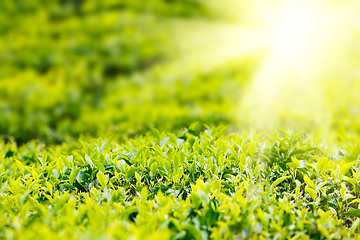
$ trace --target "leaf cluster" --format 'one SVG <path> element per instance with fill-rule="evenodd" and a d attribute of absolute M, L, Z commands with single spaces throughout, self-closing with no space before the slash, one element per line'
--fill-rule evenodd
<path fill-rule="evenodd" d="M 294 147 L 307 149 L 317 146 L 303 134 L 286 134 L 271 136 L 245 132 L 224 137 L 225 127 L 218 127 L 199 132 L 194 125 L 177 135 L 153 130 L 153 134 L 134 139 L 125 144 L 102 139 L 75 142 L 71 144 L 45 149 L 35 143 L 18 147 L 14 144 L 1 142 L 1 179 L 0 184 L 1 220 L 0 237 L 30 238 L 37 236 L 57 238 L 78 238 L 87 237 L 117 239 L 135 237 L 139 238 L 180 239 L 229 239 L 233 238 L 250 239 L 351 239 L 359 233 L 359 159 L 360 147 L 350 146 L 333 154 L 320 148 L 315 151 L 298 151 Z M 290 158 L 274 155 L 280 150 L 291 154 Z"/>

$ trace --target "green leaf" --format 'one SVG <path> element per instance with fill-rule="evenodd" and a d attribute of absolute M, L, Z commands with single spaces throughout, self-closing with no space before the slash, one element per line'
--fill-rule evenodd
<path fill-rule="evenodd" d="M 189 127 L 189 129 L 197 129 L 199 125 L 199 124 L 198 120 L 197 122 L 193 122 Z"/>
<path fill-rule="evenodd" d="M 51 186 L 50 182 L 45 182 L 45 187 L 46 185 L 47 189 L 51 195 L 53 193 L 52 184 Z"/>
<path fill-rule="evenodd" d="M 171 163 L 166 160 L 164 162 L 164 167 L 167 173 L 170 174 L 172 173 Z"/>
<path fill-rule="evenodd" d="M 248 152 L 251 157 L 253 157 L 253 155 L 254 155 L 256 150 L 256 146 L 255 142 L 250 142 L 248 148 Z"/>
<path fill-rule="evenodd" d="M 186 231 L 182 231 L 174 235 L 171 239 L 172 240 L 185 239 L 186 233 Z"/>
<path fill-rule="evenodd" d="M 349 229 L 349 232 L 351 235 L 354 234 L 359 227 L 360 223 L 360 219 L 358 217 L 358 220 L 357 218 Z"/>
<path fill-rule="evenodd" d="M 300 185 L 296 187 L 295 192 L 296 197 L 299 197 L 300 193 Z"/>
<path fill-rule="evenodd" d="M 61 185 L 64 185 L 62 186 L 72 189 L 75 187 L 71 184 L 65 183 Z"/>
<path fill-rule="evenodd" d="M 312 198 L 314 201 L 316 199 L 317 195 L 316 191 L 314 189 L 307 187 L 305 187 L 305 192 L 309 193 L 309 194 Z"/>
<path fill-rule="evenodd" d="M 351 209 L 345 213 L 344 214 L 344 215 L 352 217 L 359 217 L 360 219 L 360 209 Z"/>
<path fill-rule="evenodd" d="M 212 134 L 210 129 L 206 129 L 208 130 L 204 130 L 205 133 L 211 138 L 212 138 Z"/>
<path fill-rule="evenodd" d="M 285 163 L 281 162 L 277 162 L 277 163 L 281 168 L 283 171 L 287 171 L 287 168 Z"/>
<path fill-rule="evenodd" d="M 153 162 L 150 167 L 150 172 L 152 177 L 155 177 L 157 172 L 157 163 L 155 162 Z"/>
<path fill-rule="evenodd" d="M 342 165 L 340 167 L 340 173 L 343 177 L 348 171 L 349 170 L 350 170 L 355 163 L 355 160 L 354 162 L 350 162 Z"/>
<path fill-rule="evenodd" d="M 163 138 L 160 142 L 160 146 L 162 147 L 170 138 L 171 137 L 165 137 L 167 138 Z"/>
<path fill-rule="evenodd" d="M 60 158 L 66 167 L 70 168 L 70 163 L 68 159 L 68 158 L 63 155 L 61 155 Z"/>
<path fill-rule="evenodd" d="M 316 188 L 314 183 L 305 173 L 304 178 L 305 183 L 306 183 L 312 187 L 314 190 Z"/>
<path fill-rule="evenodd" d="M 100 171 L 98 171 L 98 173 L 96 175 L 98 182 L 100 183 L 103 188 L 105 188 L 107 184 L 107 178 L 105 174 L 104 174 Z"/>
<path fill-rule="evenodd" d="M 24 204 L 27 197 L 31 191 L 32 190 L 27 190 L 22 196 L 20 199 L 20 205 L 23 205 Z"/>
<path fill-rule="evenodd" d="M 173 161 L 174 169 L 179 169 L 180 165 L 179 158 L 175 155 L 173 159 Z"/>
<path fill-rule="evenodd" d="M 190 224 L 189 224 L 185 227 L 186 231 L 190 234 L 190 239 L 200 240 L 204 240 L 208 239 L 208 237 L 206 233 L 207 232 L 204 232 L 194 226 Z"/>
<path fill-rule="evenodd" d="M 56 215 L 57 211 L 58 211 L 63 207 L 66 202 L 67 202 L 71 195 L 69 194 L 65 194 L 58 200 L 57 200 L 55 205 L 53 209 L 53 211 Z"/>
<path fill-rule="evenodd" d="M 133 176 L 137 169 L 135 168 L 130 168 L 126 173 L 127 178 L 129 178 Z"/>
<path fill-rule="evenodd" d="M 291 176 L 285 176 L 281 177 L 274 181 L 272 185 L 271 186 L 272 191 L 274 188 L 282 182 L 289 178 L 291 178 Z"/>
<path fill-rule="evenodd" d="M 97 140 L 97 144 L 96 142 L 97 147 L 101 148 L 102 146 L 103 140 L 100 136 Z"/>
<path fill-rule="evenodd" d="M 211 187 L 212 192 L 215 192 L 217 190 L 219 193 L 221 189 L 221 184 L 219 180 L 217 179 L 216 179 L 212 182 Z"/>
<path fill-rule="evenodd" d="M 42 163 L 45 164 L 47 163 L 48 159 L 48 153 L 45 151 L 42 156 Z"/>
<path fill-rule="evenodd" d="M 158 143 L 159 141 L 160 143 L 160 134 L 158 130 L 154 128 L 152 130 L 155 137 Z"/>
<path fill-rule="evenodd" d="M 76 169 L 73 169 L 70 175 L 69 180 L 70 184 L 74 184 L 73 183 L 80 170 L 79 168 L 74 168 Z"/>
<path fill-rule="evenodd" d="M 200 138 L 200 136 L 198 132 L 192 129 L 190 129 L 186 132 L 192 135 Z"/>
<path fill-rule="evenodd" d="M 288 165 L 288 166 L 292 168 L 296 168 L 300 167 L 300 163 L 298 159 L 294 157 L 291 157 L 292 162 L 286 164 Z"/>
<path fill-rule="evenodd" d="M 127 163 L 122 159 L 117 162 L 117 167 L 120 168 L 121 171 L 125 171 L 126 169 Z"/>
<path fill-rule="evenodd" d="M 246 164 L 246 155 L 243 151 L 240 156 L 240 162 L 244 167 Z"/>
<path fill-rule="evenodd" d="M 85 158 L 86 162 L 90 165 L 91 168 L 94 168 L 94 165 L 92 161 L 88 155 L 86 154 L 85 153 Z"/>
<path fill-rule="evenodd" d="M 141 194 L 141 200 L 142 202 L 146 202 L 147 200 L 148 194 L 148 190 L 146 186 L 142 188 L 141 192 L 140 196 Z"/>
<path fill-rule="evenodd" d="M 318 191 L 319 191 L 324 187 L 322 186 L 326 185 L 327 181 L 326 180 L 322 182 L 321 182 L 317 185 L 315 190 Z"/>
<path fill-rule="evenodd" d="M 328 165 L 329 160 L 327 158 L 323 157 L 324 158 L 320 158 L 317 164 L 317 171 L 321 172 L 325 172 L 326 171 L 329 169 L 329 163 Z"/>
<path fill-rule="evenodd" d="M 18 160 L 15 159 L 15 163 L 18 168 L 23 175 L 24 173 L 24 169 L 25 169 L 23 164 Z"/>
<path fill-rule="evenodd" d="M 97 164 L 96 169 L 102 171 L 100 172 L 105 172 L 106 170 L 105 171 L 105 167 L 101 162 L 97 162 Z"/>
<path fill-rule="evenodd" d="M 203 204 L 203 206 L 207 206 L 209 203 L 209 199 L 207 195 L 204 191 L 199 190 L 198 193 L 199 196 Z"/>
<path fill-rule="evenodd" d="M 313 148 L 304 149 L 306 150 L 301 149 L 297 149 L 291 152 L 290 156 L 291 156 L 299 154 L 303 154 L 307 152 L 315 150 L 319 150 L 319 148 L 315 147 L 311 147 Z"/>
<path fill-rule="evenodd" d="M 43 167 L 44 165 L 43 161 L 41 157 L 38 157 L 38 159 L 40 162 Z"/>
<path fill-rule="evenodd" d="M 135 177 L 137 181 L 137 184 L 140 184 L 141 182 L 141 177 L 136 171 L 135 173 Z"/>
<path fill-rule="evenodd" d="M 355 186 L 357 185 L 357 183 L 356 179 L 352 178 L 347 178 L 346 175 L 343 179 L 343 180 L 352 184 Z"/>

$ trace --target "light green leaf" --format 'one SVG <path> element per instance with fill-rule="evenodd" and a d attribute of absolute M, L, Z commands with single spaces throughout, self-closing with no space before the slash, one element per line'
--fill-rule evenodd
<path fill-rule="evenodd" d="M 174 169 L 178 169 L 180 165 L 179 158 L 175 155 L 173 159 L 173 161 Z"/>
<path fill-rule="evenodd" d="M 291 157 L 292 162 L 296 167 L 300 167 L 300 163 L 298 159 L 294 157 Z"/>
<path fill-rule="evenodd" d="M 284 176 L 282 177 L 281 177 L 274 181 L 272 185 L 271 186 L 272 191 L 276 186 L 287 179 L 291 177 L 292 176 Z"/>
<path fill-rule="evenodd" d="M 314 189 L 316 188 L 314 182 L 306 175 L 304 175 L 304 179 L 305 183 L 307 183 L 309 185 Z"/>
<path fill-rule="evenodd" d="M 100 183 L 103 188 L 105 188 L 107 184 L 107 178 L 105 174 L 104 174 L 100 171 L 98 171 L 98 173 L 96 175 L 98 182 Z"/>
<path fill-rule="evenodd" d="M 152 130 L 155 137 L 158 143 L 159 141 L 160 143 L 160 134 L 158 130 L 154 128 Z"/>
<path fill-rule="evenodd" d="M 97 145 L 96 143 L 97 147 L 101 148 L 102 146 L 103 141 L 101 137 L 100 136 L 97 140 Z"/>
<path fill-rule="evenodd" d="M 256 150 L 256 146 L 255 142 L 251 142 L 249 143 L 248 152 L 251 157 L 254 155 L 254 154 Z"/>
<path fill-rule="evenodd" d="M 146 186 L 142 188 L 141 192 L 140 196 L 141 194 L 141 200 L 142 202 L 146 202 L 147 200 L 148 194 L 148 190 Z"/>
<path fill-rule="evenodd" d="M 74 184 L 73 183 L 80 170 L 79 168 L 74 168 L 76 169 L 73 169 L 70 175 L 69 180 L 70 184 Z"/>
<path fill-rule="evenodd" d="M 305 192 L 309 193 L 309 194 L 312 198 L 314 201 L 316 199 L 317 195 L 316 191 L 314 189 L 307 187 L 305 187 Z"/>
<path fill-rule="evenodd" d="M 342 165 L 340 167 L 340 173 L 343 177 L 348 171 L 349 170 L 350 170 L 353 165 L 354 165 L 355 161 L 354 162 L 350 162 Z"/>
<path fill-rule="evenodd" d="M 153 162 L 150 167 L 150 172 L 152 176 L 152 177 L 156 176 L 157 170 L 157 163 L 155 162 Z"/>
<path fill-rule="evenodd" d="M 171 138 L 169 137 L 165 137 L 167 138 L 163 138 L 160 142 L 160 146 L 162 147 L 166 142 L 169 142 L 167 141 Z"/>
<path fill-rule="evenodd" d="M 66 167 L 70 168 L 70 163 L 68 159 L 68 158 L 63 155 L 61 155 L 60 158 Z"/>
<path fill-rule="evenodd" d="M 24 204 L 27 197 L 31 191 L 32 190 L 27 190 L 22 196 L 20 199 L 20 205 L 23 205 Z"/>
<path fill-rule="evenodd" d="M 85 159 L 87 163 L 92 167 L 90 168 L 94 168 L 94 165 L 92 161 L 88 155 L 86 153 L 85 155 Z"/>
<path fill-rule="evenodd" d="M 296 197 L 299 197 L 300 193 L 300 185 L 296 187 L 295 192 Z"/>
<path fill-rule="evenodd" d="M 18 168 L 23 175 L 24 173 L 24 169 L 25 169 L 23 164 L 18 160 L 15 159 L 15 163 Z"/>
<path fill-rule="evenodd" d="M 328 161 L 329 163 L 329 159 L 324 157 L 322 159 L 321 157 L 318 161 L 316 169 L 317 167 L 317 171 L 322 172 L 324 172 L 328 170 L 330 166 L 329 167 Z"/>
<path fill-rule="evenodd" d="M 61 196 L 59 200 L 57 200 L 55 205 L 53 209 L 54 213 L 56 214 L 64 205 L 68 200 L 70 198 L 70 194 L 63 194 L 65 195 Z"/>
<path fill-rule="evenodd" d="M 240 156 L 240 162 L 244 167 L 246 164 L 246 155 L 243 151 Z"/>
<path fill-rule="evenodd" d="M 343 179 L 345 181 L 350 183 L 354 185 L 357 185 L 357 181 L 353 178 L 349 178 L 345 176 Z"/>
<path fill-rule="evenodd" d="M 322 182 L 318 184 L 317 183 L 316 190 L 316 191 L 320 191 L 322 188 L 327 182 L 328 181 L 324 181 Z"/>
<path fill-rule="evenodd" d="M 141 182 L 141 177 L 136 171 L 135 173 L 135 177 L 137 181 L 137 184 L 140 184 Z"/>
<path fill-rule="evenodd" d="M 219 193 L 221 189 L 221 184 L 219 180 L 217 179 L 216 179 L 212 182 L 211 187 L 212 192 L 215 192 L 217 190 Z"/>
<path fill-rule="evenodd" d="M 345 216 L 356 217 L 360 217 L 360 209 L 351 209 L 345 213 L 344 214 Z"/>
<path fill-rule="evenodd" d="M 199 190 L 198 193 L 199 196 L 203 204 L 203 206 L 207 206 L 209 203 L 209 199 L 207 195 L 204 191 Z"/>
<path fill-rule="evenodd" d="M 47 188 L 47 189 L 51 195 L 53 192 L 52 186 L 49 182 L 45 182 L 45 184 Z"/>

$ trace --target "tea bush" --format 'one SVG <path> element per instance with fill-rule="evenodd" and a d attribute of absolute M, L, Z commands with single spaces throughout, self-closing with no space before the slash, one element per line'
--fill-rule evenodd
<path fill-rule="evenodd" d="M 178 135 L 153 130 L 153 134 L 130 140 L 126 143 L 120 144 L 109 139 L 81 140 L 54 147 L 46 147 L 36 142 L 31 142 L 23 146 L 18 146 L 14 143 L 1 143 L 1 221 L 0 234 L 2 238 L 15 239 L 30 239 L 35 237 L 76 239 L 89 238 L 122 239 L 126 238 L 151 239 L 313 239 L 355 239 L 359 231 L 359 162 L 360 146 L 350 146 L 340 149 L 334 149 L 317 145 L 303 133 L 293 134 L 285 132 L 268 135 L 244 132 L 223 137 L 226 127 L 222 126 L 198 132 L 195 124 Z"/>
<path fill-rule="evenodd" d="M 194 18 L 210 18 L 210 10 L 200 1 L 171 1 L 159 0 L 148 2 L 134 0 L 112 1 L 79 1 L 53 1 L 45 3 L 38 1 L 18 1 L 17 5 L 10 1 L 1 1 L 0 8 L 3 23 L 1 27 L 0 52 L 0 135 L 14 138 L 20 145 L 37 138 L 46 143 L 60 143 L 71 137 L 75 138 L 82 134 L 97 136 L 106 136 L 113 133 L 120 133 L 124 136 L 135 136 L 148 131 L 153 127 L 166 131 L 177 131 L 199 120 L 211 125 L 230 124 L 231 117 L 228 113 L 231 106 L 237 104 L 239 93 L 245 86 L 252 64 L 244 61 L 240 61 L 240 67 L 230 69 L 228 63 L 208 71 L 184 72 L 171 81 L 161 68 L 177 56 L 177 48 L 172 34 L 173 28 L 183 28 L 191 24 L 190 20 Z M 177 22 L 179 18 L 184 20 L 183 25 Z"/>
<path fill-rule="evenodd" d="M 309 133 L 274 130 L 271 134 L 243 130 L 256 126 L 238 106 L 260 61 L 257 56 L 246 56 L 205 69 L 200 68 L 188 69 L 179 52 L 185 39 L 191 38 L 189 28 L 198 24 L 217 24 L 228 27 L 207 1 L 197 0 L 93 0 L 17 1 L 1 0 L 0 8 L 0 239 L 293 239 L 358 239 L 360 225 L 359 127 L 358 95 L 359 81 L 341 81 L 331 78 L 324 88 L 324 101 L 327 108 L 320 124 L 315 124 L 311 115 L 290 117 L 286 113 L 278 116 L 278 122 L 291 124 Z M 329 131 L 332 138 L 320 134 L 318 128 Z M 192 57 L 190 49 L 186 54 Z"/>

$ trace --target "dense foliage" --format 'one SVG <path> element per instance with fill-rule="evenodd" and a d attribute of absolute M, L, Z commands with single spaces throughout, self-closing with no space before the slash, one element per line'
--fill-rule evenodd
<path fill-rule="evenodd" d="M 0 48 L 1 61 L 0 72 L 0 135 L 13 137 L 18 143 L 24 143 L 32 139 L 39 139 L 48 143 L 59 143 L 70 137 L 76 137 L 82 134 L 97 136 L 112 133 L 120 133 L 124 136 L 132 136 L 146 132 L 153 127 L 169 131 L 179 130 L 195 121 L 200 120 L 209 124 L 229 123 L 231 117 L 228 114 L 230 106 L 236 104 L 239 93 L 246 82 L 251 63 L 241 62 L 240 70 L 221 66 L 208 72 L 201 71 L 179 74 L 175 79 L 157 68 L 176 56 L 177 48 L 173 42 L 172 29 L 178 27 L 177 19 L 200 17 L 205 17 L 207 12 L 200 2 L 192 1 L 168 1 L 162 0 L 147 2 L 127 1 L 51 1 L 45 4 L 35 1 L 22 1 L 14 5 L 12 1 L 1 1 L 0 8 L 5 13 L 1 31 Z"/>
<path fill-rule="evenodd" d="M 350 146 L 345 149 L 331 149 L 318 147 L 302 133 L 294 134 L 283 132 L 280 137 L 276 132 L 271 136 L 246 132 L 222 137 L 226 127 L 219 127 L 199 133 L 194 125 L 179 136 L 159 132 L 154 128 L 154 135 L 144 137 L 121 144 L 100 138 L 93 142 L 81 141 L 46 149 L 41 145 L 34 142 L 18 148 L 15 143 L 1 143 L 1 221 L 0 236 L 11 239 L 32 238 L 36 237 L 77 239 L 82 238 L 116 238 L 121 239 L 133 237 L 140 239 L 227 239 L 231 238 L 250 239 L 353 239 L 359 231 L 360 218 L 359 201 L 359 147 Z"/>
<path fill-rule="evenodd" d="M 287 106 L 287 111 L 275 116 L 278 126 L 305 130 L 308 132 L 273 131 L 271 135 L 247 129 L 257 126 L 255 120 L 272 117 L 265 115 L 252 120 L 239 104 L 251 84 L 251 79 L 263 53 L 248 55 L 225 61 L 207 68 L 186 65 L 198 48 L 215 37 L 211 29 L 234 29 L 229 17 L 218 17 L 225 11 L 211 0 L 58 0 L 52 1 L 30 0 L 1 0 L 0 6 L 0 239 L 293 239 L 355 239 L 360 231 L 360 159 L 360 148 L 356 141 L 360 139 L 358 90 L 360 85 L 356 74 L 340 83 L 335 75 L 330 76 L 323 88 L 324 103 L 319 115 L 301 114 Z M 276 106 L 271 106 L 268 112 L 277 112 Z M 211 30 L 201 32 L 205 25 Z M 329 133 L 326 138 L 318 133 Z M 220 44 L 215 39 L 212 46 Z"/>

